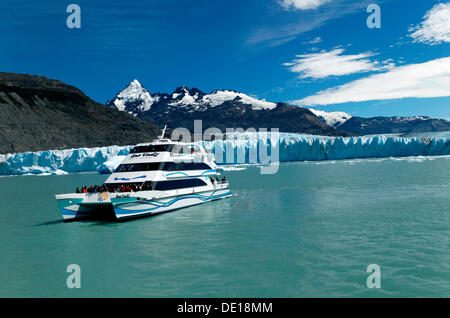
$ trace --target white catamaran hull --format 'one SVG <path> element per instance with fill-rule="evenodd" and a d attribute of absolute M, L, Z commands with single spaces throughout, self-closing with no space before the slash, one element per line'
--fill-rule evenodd
<path fill-rule="evenodd" d="M 109 217 L 113 216 L 117 220 L 151 215 L 170 211 L 224 198 L 232 196 L 232 194 L 229 188 L 220 187 L 216 189 L 211 189 L 203 191 L 190 191 L 190 193 L 178 191 L 172 195 L 153 197 L 149 197 L 150 192 L 112 193 L 67 194 L 63 195 L 57 195 L 56 197 L 60 211 L 65 221 L 91 217 L 94 218 Z"/>
<path fill-rule="evenodd" d="M 127 156 L 101 186 L 82 187 L 77 193 L 56 195 L 58 206 L 64 220 L 72 220 L 89 217 L 96 218 L 103 218 L 112 217 L 117 220 L 150 215 L 174 210 L 232 196 L 229 185 L 224 176 L 222 177 L 219 167 L 215 164 L 213 152 L 207 152 L 201 144 L 172 141 L 164 138 L 165 127 L 160 138 L 150 143 L 144 143 L 134 146 Z"/>

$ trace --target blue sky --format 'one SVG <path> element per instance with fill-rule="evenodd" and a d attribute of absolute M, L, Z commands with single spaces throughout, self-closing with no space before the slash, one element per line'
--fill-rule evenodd
<path fill-rule="evenodd" d="M 171 92 L 178 86 L 196 87 L 206 92 L 216 89 L 234 89 L 256 97 L 305 105 L 328 111 L 345 111 L 357 116 L 425 115 L 450 119 L 450 1 L 414 0 L 353 1 L 343 0 L 213 0 L 197 0 L 101 1 L 74 0 L 66 2 L 60 1 L 2 0 L 0 14 L 0 71 L 41 75 L 63 81 L 81 88 L 87 95 L 102 103 L 111 98 L 129 82 L 136 78 L 151 92 Z M 81 6 L 81 29 L 66 28 L 66 8 L 71 2 Z M 366 24 L 368 4 L 377 3 L 381 9 L 381 29 L 369 29 Z"/>

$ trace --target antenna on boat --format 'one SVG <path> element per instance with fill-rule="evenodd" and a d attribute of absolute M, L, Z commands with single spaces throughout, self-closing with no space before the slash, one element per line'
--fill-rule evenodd
<path fill-rule="evenodd" d="M 165 138 L 164 137 L 164 136 L 166 129 L 167 125 L 165 125 L 163 129 L 162 134 L 160 138 L 161 139 Z"/>

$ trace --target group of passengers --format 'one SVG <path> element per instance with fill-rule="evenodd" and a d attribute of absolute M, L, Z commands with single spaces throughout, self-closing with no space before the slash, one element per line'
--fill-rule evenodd
<path fill-rule="evenodd" d="M 224 175 L 223 178 L 221 180 L 216 176 L 214 177 L 209 177 L 210 180 L 213 184 L 226 183 L 226 179 Z"/>
<path fill-rule="evenodd" d="M 150 182 L 146 182 L 142 184 L 115 184 L 117 185 L 112 184 L 99 186 L 98 185 L 86 187 L 86 186 L 82 187 L 81 190 L 78 188 L 76 189 L 76 193 L 98 193 L 105 192 L 114 193 L 131 192 L 148 191 L 152 190 L 152 186 Z"/>
<path fill-rule="evenodd" d="M 100 186 L 97 185 L 88 187 L 84 185 L 81 189 L 77 188 L 75 193 L 100 193 L 104 192 L 115 193 L 134 192 L 147 191 L 151 191 L 153 187 L 153 183 L 149 182 L 142 183 L 114 184 L 104 184 Z M 215 185 L 222 183 L 227 183 L 225 176 L 220 179 L 216 176 L 210 176 L 210 181 Z"/>
<path fill-rule="evenodd" d="M 90 187 L 84 186 L 81 189 L 81 191 L 77 186 L 76 193 L 97 193 L 106 192 L 107 190 L 106 186 L 104 185 L 100 186 L 96 185 L 94 186 L 88 186 Z"/>
<path fill-rule="evenodd" d="M 133 192 L 148 191 L 152 190 L 151 184 L 148 182 L 144 182 L 146 183 L 138 184 L 135 183 L 131 184 L 123 184 L 111 185 L 113 184 L 108 185 L 108 188 L 109 192 L 114 192 L 118 193 L 125 192 Z"/>

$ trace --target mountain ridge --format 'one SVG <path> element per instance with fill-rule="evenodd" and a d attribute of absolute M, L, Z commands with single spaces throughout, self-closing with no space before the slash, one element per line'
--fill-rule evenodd
<path fill-rule="evenodd" d="M 295 106 L 280 102 L 276 103 L 257 99 L 235 90 L 226 89 L 214 90 L 207 94 L 196 88 L 190 88 L 186 86 L 179 86 L 171 93 L 156 93 L 152 94 L 135 79 L 130 84 L 136 81 L 142 94 L 149 94 L 152 98 L 151 103 L 146 103 L 144 107 L 138 107 L 143 101 L 135 98 L 121 95 L 126 89 L 119 92 L 113 100 L 106 102 L 107 107 L 120 108 L 137 117 L 161 126 L 166 124 L 178 127 L 184 127 L 192 130 L 192 123 L 194 119 L 202 119 L 204 123 L 204 128 L 211 127 L 222 128 L 226 127 L 233 128 L 264 128 L 279 127 L 280 131 L 335 136 L 343 136 L 373 134 L 445 131 L 450 131 L 450 122 L 444 119 L 436 119 L 425 116 L 407 117 L 394 116 L 365 118 L 351 115 L 344 112 L 329 112 L 299 106 Z M 314 117 L 320 119 L 322 123 L 318 123 Z M 268 111 L 272 113 L 264 113 Z"/>
<path fill-rule="evenodd" d="M 260 100 L 240 92 L 228 89 L 214 90 L 207 94 L 196 88 L 190 88 L 186 86 L 179 86 L 171 93 L 156 93 L 152 94 L 140 84 L 136 91 L 132 94 L 126 94 L 130 86 L 140 82 L 134 80 L 123 90 L 118 93 L 113 99 L 107 102 L 106 106 L 122 110 L 146 121 L 162 126 L 166 124 L 172 128 L 182 127 L 189 129 L 192 133 L 194 120 L 201 119 L 203 124 L 203 130 L 213 127 L 223 131 L 227 128 L 241 128 L 245 129 L 252 128 L 278 128 L 283 132 L 288 132 L 335 136 L 347 136 L 352 135 L 331 127 L 315 115 L 308 109 L 283 103 L 276 103 Z M 137 97 L 141 95 L 146 96 L 150 95 L 154 99 L 146 101 Z M 141 107 L 143 102 L 146 107 Z"/>
<path fill-rule="evenodd" d="M 215 89 L 208 94 L 196 88 L 190 88 L 186 86 L 179 86 L 171 93 L 162 93 L 158 92 L 154 93 L 149 92 L 137 79 L 133 79 L 123 90 L 118 92 L 112 100 L 108 100 L 105 105 L 110 107 L 114 107 L 120 110 L 128 112 L 136 116 L 145 111 L 150 110 L 151 106 L 160 101 L 168 100 L 169 106 L 194 106 L 199 110 L 205 110 L 205 106 L 208 104 L 213 107 L 221 104 L 226 101 L 235 99 L 240 100 L 244 103 L 257 107 L 269 109 L 275 107 L 276 103 L 271 103 L 264 100 L 260 100 L 234 90 L 228 89 Z M 140 102 L 141 104 L 145 104 L 145 107 L 137 107 L 136 102 Z M 140 96 L 150 96 L 151 99 L 145 100 Z"/>
<path fill-rule="evenodd" d="M 365 135 L 380 134 L 380 131 L 385 134 L 400 133 L 400 134 L 421 132 L 435 132 L 450 131 L 450 121 L 445 119 L 433 118 L 426 116 L 412 116 L 406 117 L 396 116 L 388 117 L 380 116 L 368 118 L 353 116 L 342 124 L 336 127 L 355 134 Z"/>

